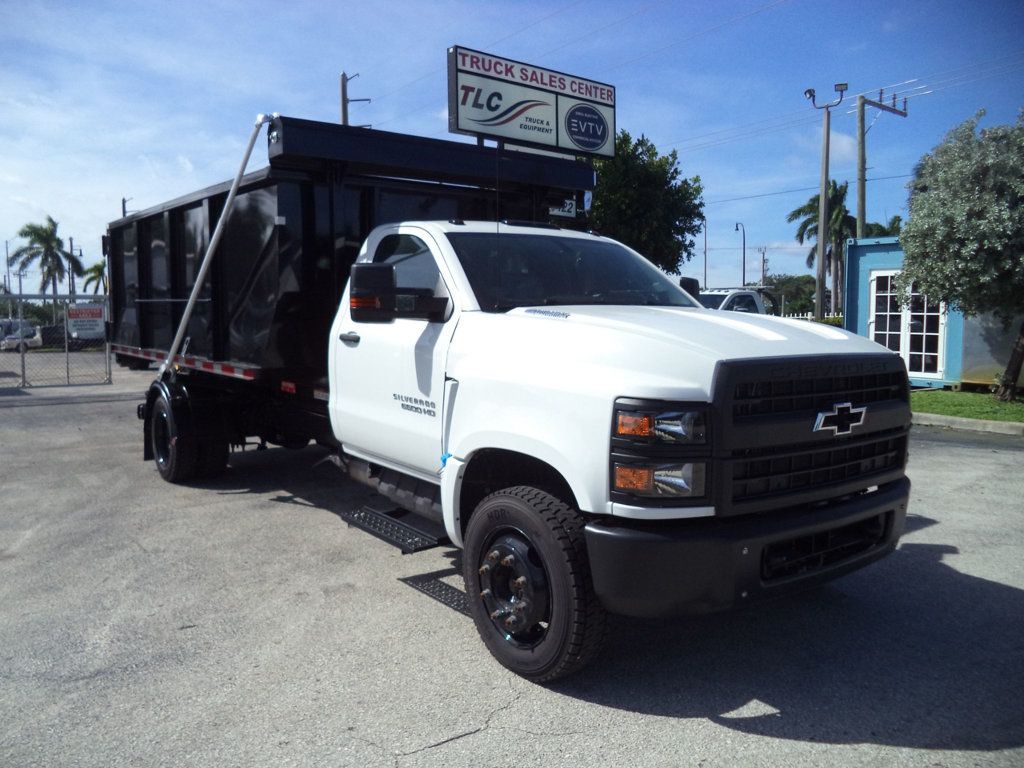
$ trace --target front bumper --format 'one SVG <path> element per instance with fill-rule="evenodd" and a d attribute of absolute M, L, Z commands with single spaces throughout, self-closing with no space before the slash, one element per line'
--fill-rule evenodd
<path fill-rule="evenodd" d="M 910 480 L 904 477 L 869 493 L 824 506 L 730 517 L 658 522 L 593 520 L 586 525 L 585 534 L 595 591 L 608 611 L 637 618 L 702 613 L 721 610 L 796 591 L 834 578 L 874 562 L 893 550 L 903 530 L 910 488 Z"/>

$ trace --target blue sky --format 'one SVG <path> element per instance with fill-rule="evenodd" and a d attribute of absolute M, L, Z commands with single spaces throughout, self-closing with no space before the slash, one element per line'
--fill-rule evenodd
<path fill-rule="evenodd" d="M 831 177 L 850 182 L 848 206 L 856 212 L 856 93 L 909 96 L 907 119 L 869 109 L 867 219 L 875 222 L 906 214 L 906 185 L 917 161 L 959 123 L 985 108 L 983 126 L 1015 122 L 1024 101 L 1024 4 L 1017 0 L 844 2 L 777 0 L 611 2 L 574 0 L 475 2 L 469 0 L 338 2 L 208 0 L 204 2 L 6 2 L 0 3 L 0 233 L 14 250 L 20 226 L 52 215 L 90 263 L 97 261 L 106 224 L 120 215 L 121 196 L 130 197 L 129 209 L 141 209 L 232 177 L 257 112 L 271 112 L 324 121 L 338 121 L 338 75 L 359 73 L 349 95 L 373 100 L 351 106 L 351 122 L 390 131 L 461 140 L 447 132 L 446 49 L 453 43 L 617 86 L 617 127 L 649 138 L 663 154 L 675 148 L 683 175 L 701 177 L 706 205 L 709 284 L 736 285 L 741 280 L 742 236 L 734 224 L 744 223 L 748 280 L 760 274 L 760 248 L 765 248 L 770 273 L 809 273 L 804 263 L 809 246 L 799 246 L 785 215 L 816 193 L 820 175 L 821 115 L 802 95 L 810 87 L 829 100 L 835 82 L 849 82 L 848 98 L 832 112 Z M 695 259 L 683 267 L 683 274 L 704 278 L 704 238 L 698 235 Z M 249 170 L 267 164 L 261 140 Z M 37 289 L 39 274 L 29 274 L 25 291 Z"/>

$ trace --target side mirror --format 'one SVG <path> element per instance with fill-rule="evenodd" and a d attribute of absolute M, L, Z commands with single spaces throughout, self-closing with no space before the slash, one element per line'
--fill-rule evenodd
<path fill-rule="evenodd" d="M 697 298 L 700 292 L 700 283 L 696 278 L 688 277 L 679 277 L 679 283 L 680 287 L 694 298 Z"/>
<path fill-rule="evenodd" d="M 372 323 L 386 323 L 398 318 L 423 319 L 432 322 L 444 322 L 448 304 L 447 297 L 436 297 L 431 290 L 415 288 L 397 288 L 393 264 L 363 264 L 352 265 L 350 276 L 350 311 L 353 322 Z"/>
<path fill-rule="evenodd" d="M 396 292 L 394 266 L 386 264 L 353 264 L 350 274 L 350 311 L 353 322 L 376 323 L 391 322 L 395 317 L 395 296 Z"/>

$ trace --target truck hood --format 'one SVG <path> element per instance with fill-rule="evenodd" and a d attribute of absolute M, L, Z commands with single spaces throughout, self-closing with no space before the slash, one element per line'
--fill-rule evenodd
<path fill-rule="evenodd" d="M 722 360 L 858 353 L 875 354 L 888 351 L 867 339 L 833 327 L 806 321 L 687 308 L 630 306 L 567 306 L 518 308 L 503 314 L 468 312 L 461 314 L 449 363 L 452 376 L 458 377 L 458 367 L 472 365 L 475 375 L 502 376 L 511 363 L 520 367 L 519 377 L 530 375 L 520 370 L 523 363 L 540 372 L 548 388 L 562 381 L 568 386 L 606 390 L 604 394 L 675 399 L 705 399 L 710 395 L 716 363 Z"/>

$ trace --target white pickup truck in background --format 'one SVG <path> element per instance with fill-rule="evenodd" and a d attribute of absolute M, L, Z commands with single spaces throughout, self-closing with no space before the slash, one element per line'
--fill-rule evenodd
<path fill-rule="evenodd" d="M 744 288 L 719 288 L 702 290 L 696 297 L 704 307 L 711 309 L 741 312 L 755 314 L 778 314 L 774 297 L 768 288 L 748 286 Z"/>

